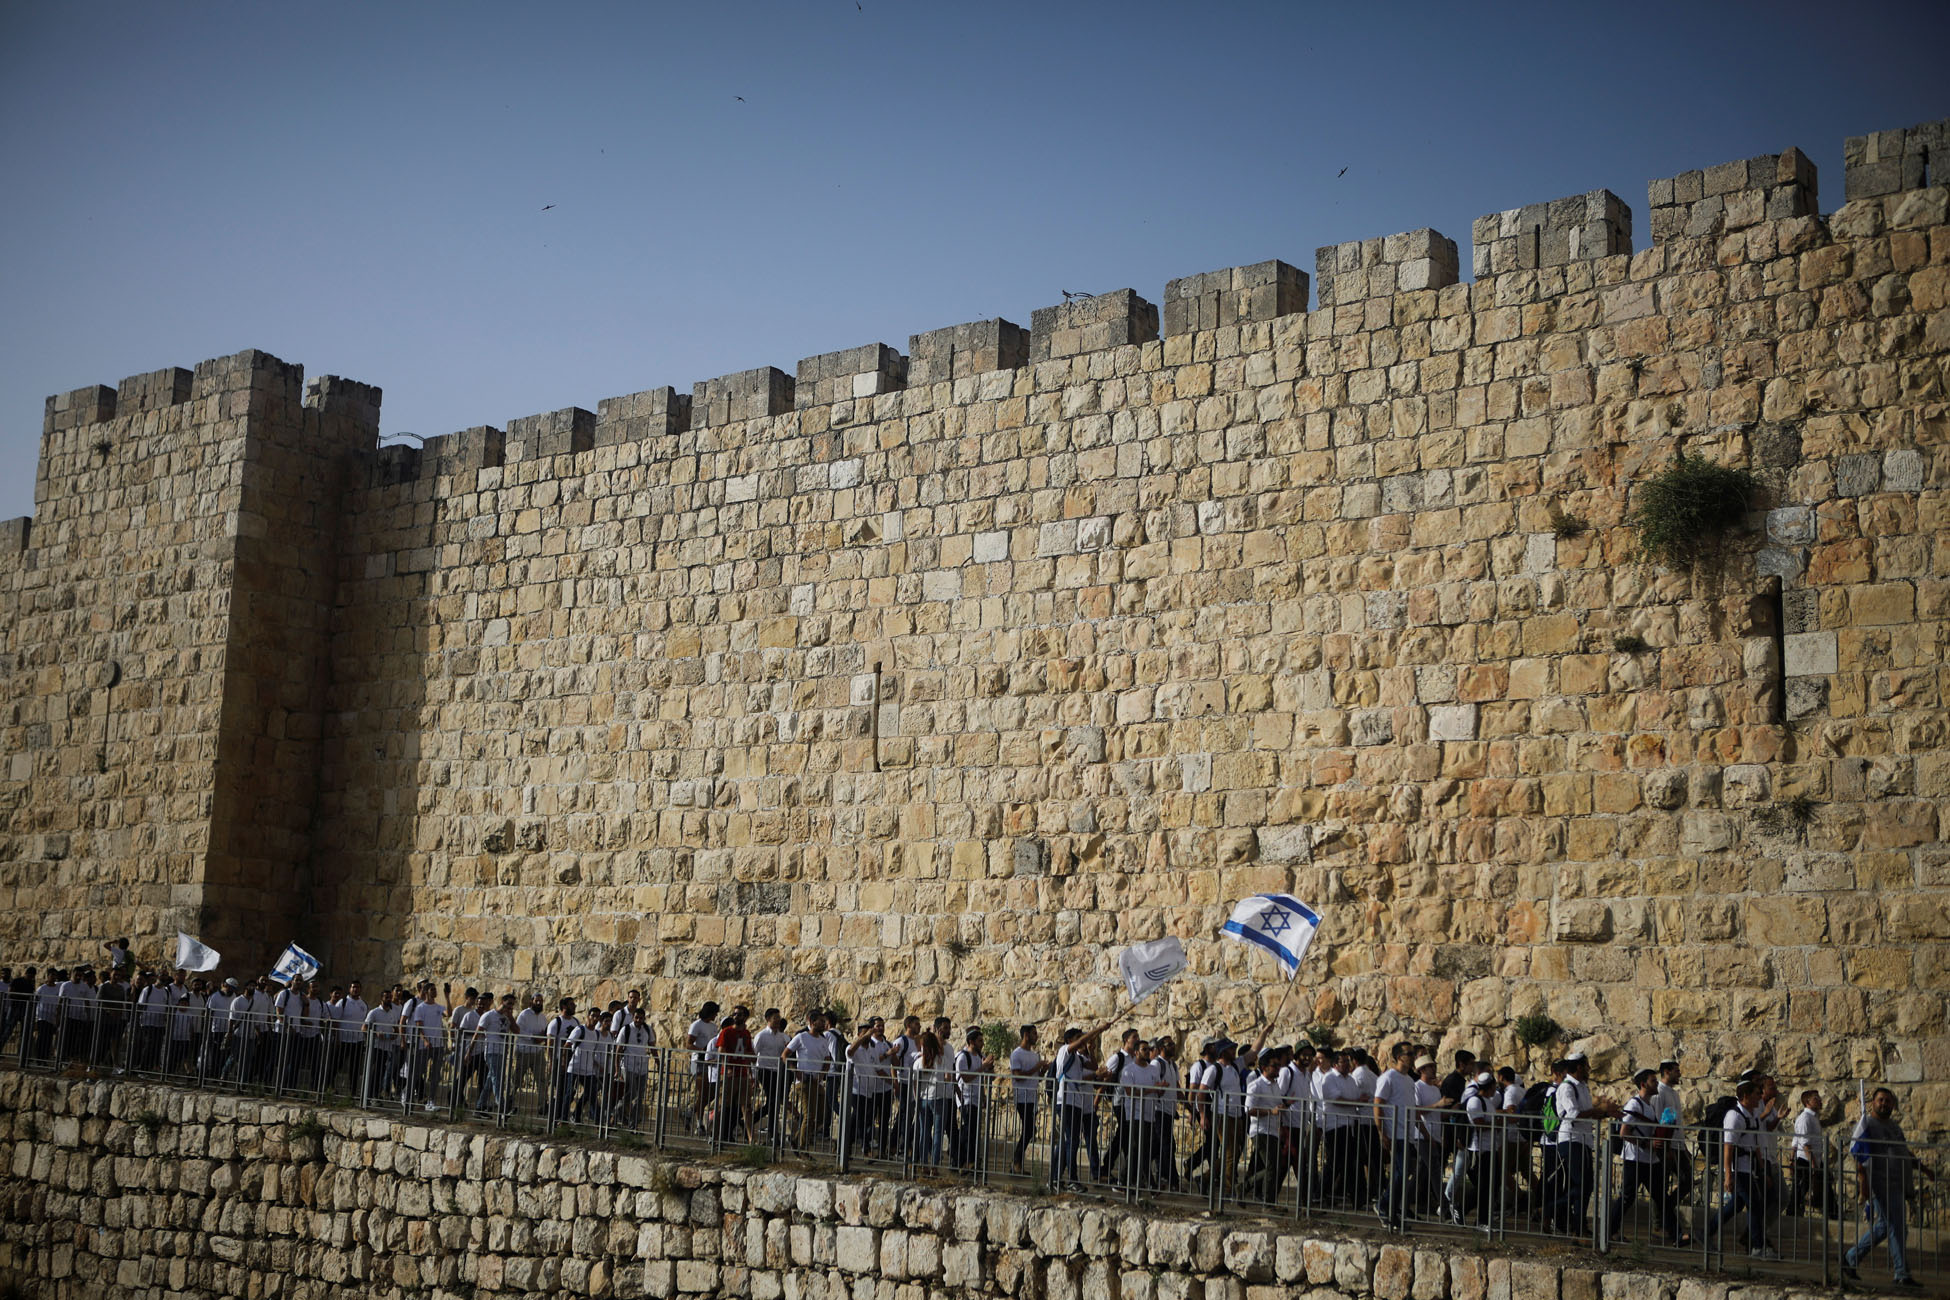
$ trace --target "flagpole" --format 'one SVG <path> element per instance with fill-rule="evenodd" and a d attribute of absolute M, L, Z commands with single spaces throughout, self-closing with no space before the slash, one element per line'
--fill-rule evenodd
<path fill-rule="evenodd" d="M 1268 1021 L 1254 1046 L 1256 1056 L 1275 1026 L 1282 1018 L 1286 1005 L 1297 982 L 1298 965 L 1290 972 L 1288 985 L 1277 1005 L 1272 1019 Z"/>

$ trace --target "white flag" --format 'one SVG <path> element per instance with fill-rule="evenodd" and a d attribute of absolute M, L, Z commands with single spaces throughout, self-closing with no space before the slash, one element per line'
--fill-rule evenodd
<path fill-rule="evenodd" d="M 293 942 L 282 954 L 271 973 L 271 978 L 287 985 L 299 980 L 308 980 L 317 974 L 320 968 L 317 960 Z"/>
<path fill-rule="evenodd" d="M 1300 962 L 1319 925 L 1319 916 L 1311 909 L 1291 896 L 1280 894 L 1262 894 L 1248 897 L 1237 905 L 1222 931 L 1227 937 L 1257 945 L 1273 953 L 1287 967 L 1289 978 L 1297 972 Z"/>
<path fill-rule="evenodd" d="M 1119 967 L 1134 1004 L 1139 1002 L 1188 967 L 1188 959 L 1177 937 L 1168 937 L 1132 945 L 1119 955 Z"/>
<path fill-rule="evenodd" d="M 220 961 L 220 954 L 186 933 L 179 931 L 175 965 L 177 969 L 195 972 L 206 972 L 216 968 Z"/>

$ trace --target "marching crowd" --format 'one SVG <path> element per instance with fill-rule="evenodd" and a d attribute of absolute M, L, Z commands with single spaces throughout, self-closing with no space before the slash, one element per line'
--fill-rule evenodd
<path fill-rule="evenodd" d="M 1680 1209 L 1700 1204 L 1693 1228 L 1713 1238 L 1740 1219 L 1751 1255 L 1774 1258 L 1780 1216 L 1840 1216 L 1816 1089 L 1789 1096 L 1767 1072 L 1751 1071 L 1690 1121 L 1677 1060 L 1638 1070 L 1622 1103 L 1594 1098 L 1581 1053 L 1551 1063 L 1549 1080 L 1526 1084 L 1514 1069 L 1457 1050 L 1445 1075 L 1432 1048 L 1400 1041 L 1379 1061 L 1363 1048 L 1235 1043 L 1219 1027 L 1184 1064 L 1176 1039 L 1125 1030 L 1114 1050 L 1102 1050 L 1107 1026 L 1065 1029 L 1047 1057 L 1038 1026 L 1023 1025 L 1001 1044 L 972 1026 L 956 1041 L 949 1018 L 845 1021 L 837 1009 L 812 1008 L 790 1026 L 784 1013 L 707 1003 L 684 1032 L 676 1059 L 686 1085 L 685 1123 L 726 1143 L 773 1135 L 801 1150 L 836 1140 L 844 1155 L 906 1159 L 921 1169 L 972 1168 L 989 1138 L 1007 1140 L 989 1107 L 1005 1095 L 1016 1116 L 1010 1170 L 1020 1173 L 1039 1130 L 1048 1139 L 1051 1186 L 1082 1191 L 1081 1161 L 1093 1182 L 1166 1189 L 1190 1186 L 1267 1204 L 1295 1194 L 1314 1204 L 1369 1209 L 1397 1229 L 1412 1216 L 1488 1225 L 1516 1215 L 1575 1237 L 1589 1232 L 1602 1119 L 1617 1167 L 1611 1204 L 1598 1207 L 1613 1238 L 1644 1197 L 1660 1240 L 1689 1245 Z M 394 984 L 369 1003 L 360 982 L 320 989 L 316 981 L 241 981 L 134 969 L 126 941 L 114 942 L 105 969 L 0 971 L 9 992 L 0 1043 L 28 1034 L 19 1048 L 33 1061 L 125 1062 L 134 1070 L 341 1090 L 433 1108 L 448 1073 L 447 1104 L 483 1116 L 508 1114 L 524 1086 L 562 1123 L 641 1126 L 659 1042 L 641 990 L 603 1004 L 476 991 Z M 1849 1138 L 1847 1166 L 1870 1224 L 1844 1257 L 1845 1276 L 1884 1240 L 1895 1280 L 1907 1283 L 1905 1206 L 1923 1169 L 1906 1143 L 1890 1090 L 1877 1089 Z"/>

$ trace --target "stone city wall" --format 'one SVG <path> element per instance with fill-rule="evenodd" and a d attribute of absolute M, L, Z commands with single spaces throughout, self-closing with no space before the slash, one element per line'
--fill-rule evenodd
<path fill-rule="evenodd" d="M 1269 1300 L 1299 1294 L 1335 1300 L 1727 1300 L 1729 1284 L 1628 1270 L 1597 1273 L 1591 1260 L 1532 1253 L 1516 1261 L 1392 1241 L 1321 1237 L 1296 1224 L 1193 1220 L 967 1189 L 668 1162 L 646 1155 L 166 1088 L 16 1077 L 0 1094 L 0 1125 L 11 1163 L 0 1193 L 0 1285 L 14 1283 L 41 1300 L 214 1300 L 275 1295 L 290 1300 L 408 1300 L 548 1294 L 587 1296 L 733 1296 L 764 1300 L 942 1300 L 946 1297 L 1011 1296 L 1049 1300 Z M 1816 1291 L 1740 1283 L 1742 1300 L 1787 1300 Z"/>
<path fill-rule="evenodd" d="M 40 511 L 0 569 L 9 615 L 3 863 L 9 957 L 72 956 L 76 937 L 165 933 L 228 893 L 269 922 L 241 941 L 248 961 L 304 937 L 336 976 L 421 973 L 579 993 L 643 984 L 668 1026 L 704 998 L 1009 1020 L 1103 1017 L 1119 1003 L 1114 950 L 1167 932 L 1187 938 L 1193 968 L 1146 1007 L 1147 1019 L 1185 1029 L 1250 1023 L 1276 996 L 1264 959 L 1211 937 L 1240 895 L 1286 889 L 1325 911 L 1297 1014 L 1359 1038 L 1424 1033 L 1522 1062 L 1516 1018 L 1549 1014 L 1610 1074 L 1666 1054 L 1721 1077 L 1762 1059 L 1793 1080 L 1908 1082 L 1922 1128 L 1950 1121 L 1945 708 L 1950 192 L 1940 125 L 1850 141 L 1845 207 L 1819 216 L 1814 168 L 1797 150 L 1683 173 L 1649 186 L 1651 246 L 1635 250 L 1631 208 L 1604 190 L 1491 214 L 1474 223 L 1468 284 L 1456 243 L 1429 229 L 1319 249 L 1314 277 L 1277 260 L 1174 280 L 1158 308 L 1130 290 L 915 336 L 906 355 L 876 344 L 470 430 L 414 447 L 371 448 L 371 389 L 338 443 L 300 441 L 319 467 L 353 466 L 343 495 L 321 488 L 284 569 L 237 565 L 232 552 L 282 513 L 235 508 L 279 443 L 255 406 L 238 438 L 198 398 L 105 423 L 98 389 L 51 402 Z M 1681 450 L 1756 471 L 1764 498 L 1715 563 L 1675 572 L 1638 561 L 1627 516 L 1638 486 Z M 135 418 L 155 451 L 96 482 L 88 444 Z M 81 675 L 112 648 L 126 660 L 112 691 Z M 110 576 L 147 573 L 159 591 L 133 599 Z"/>

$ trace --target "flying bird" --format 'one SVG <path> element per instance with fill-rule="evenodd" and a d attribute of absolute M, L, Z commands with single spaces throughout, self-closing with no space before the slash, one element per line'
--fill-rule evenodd
<path fill-rule="evenodd" d="M 1344 176 L 1349 168 L 1344 166 L 1337 174 L 1337 178 Z"/>
<path fill-rule="evenodd" d="M 545 211 L 550 210 L 556 205 L 550 204 L 545 206 L 540 210 Z"/>
<path fill-rule="evenodd" d="M 740 102 L 746 102 L 743 96 L 734 96 L 734 99 Z"/>

